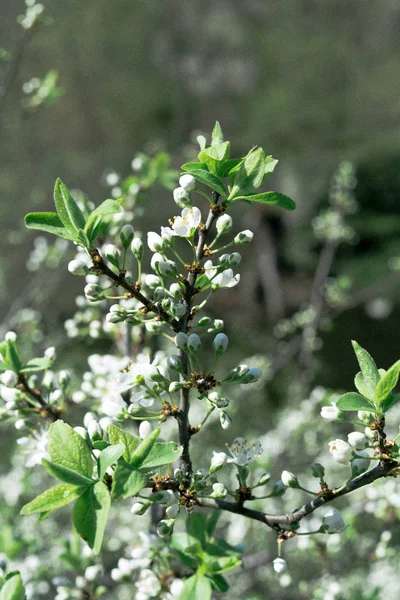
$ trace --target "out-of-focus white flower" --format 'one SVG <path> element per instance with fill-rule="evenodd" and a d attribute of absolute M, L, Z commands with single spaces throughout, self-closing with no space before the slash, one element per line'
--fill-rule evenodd
<path fill-rule="evenodd" d="M 164 250 L 165 246 L 165 242 L 162 237 L 158 234 L 154 232 L 149 231 L 147 235 L 147 243 L 150 250 L 154 252 L 159 252 Z"/>
<path fill-rule="evenodd" d="M 355 431 L 348 434 L 348 442 L 353 448 L 357 450 L 361 450 L 365 449 L 368 444 L 368 441 L 364 433 Z"/>
<path fill-rule="evenodd" d="M 46 349 L 44 353 L 44 356 L 50 360 L 53 361 L 56 359 L 56 351 L 55 347 L 50 347 Z"/>
<path fill-rule="evenodd" d="M 297 478 L 293 473 L 286 470 L 284 470 L 281 475 L 281 479 L 285 486 L 294 488 L 298 488 L 299 486 Z"/>
<path fill-rule="evenodd" d="M 327 529 L 327 533 L 337 533 L 343 531 L 346 527 L 343 519 L 340 512 L 335 509 L 331 509 L 323 518 L 323 524 Z"/>
<path fill-rule="evenodd" d="M 50 458 L 47 447 L 48 447 L 48 431 L 42 428 L 37 431 L 32 433 L 31 437 L 23 437 L 18 439 L 17 442 L 22 447 L 24 452 L 27 456 L 26 465 L 28 468 L 41 464 L 43 458 L 48 459 Z"/>
<path fill-rule="evenodd" d="M 85 571 L 85 579 L 88 581 L 95 581 L 102 571 L 102 567 L 99 565 L 90 565 L 92 566 L 87 567 Z"/>
<path fill-rule="evenodd" d="M 17 374 L 13 371 L 9 370 L 5 370 L 0 377 L 0 381 L 8 388 L 14 388 L 18 382 L 18 378 Z"/>
<path fill-rule="evenodd" d="M 233 457 L 226 460 L 231 463 L 232 462 L 240 466 L 246 466 L 254 461 L 259 458 L 263 451 L 260 441 L 256 441 L 252 443 L 248 443 L 244 438 L 238 436 L 233 442 L 232 446 L 228 448 L 228 449 L 232 456 Z"/>
<path fill-rule="evenodd" d="M 329 442 L 329 451 L 336 462 L 343 464 L 348 464 L 350 461 L 352 453 L 352 449 L 350 445 L 342 439 L 337 439 Z"/>
<path fill-rule="evenodd" d="M 170 588 L 170 593 L 174 599 L 178 598 L 182 591 L 184 585 L 184 581 L 181 579 L 177 578 L 172 581 Z"/>
<path fill-rule="evenodd" d="M 67 267 L 69 272 L 74 275 L 79 276 L 83 276 L 87 274 L 88 272 L 88 267 L 84 263 L 77 259 L 74 259 L 69 262 Z"/>
<path fill-rule="evenodd" d="M 288 568 L 287 562 L 283 559 L 279 557 L 277 557 L 273 562 L 273 567 L 275 572 L 280 573 L 286 571 Z"/>
<path fill-rule="evenodd" d="M 144 421 L 140 423 L 139 430 L 139 435 L 141 439 L 145 439 L 152 431 L 152 426 L 150 422 L 148 421 Z"/>
<path fill-rule="evenodd" d="M 187 207 L 182 210 L 181 216 L 176 218 L 172 226 L 172 228 L 178 236 L 183 237 L 192 237 L 201 221 L 201 214 L 200 210 L 196 207 L 190 208 Z"/>

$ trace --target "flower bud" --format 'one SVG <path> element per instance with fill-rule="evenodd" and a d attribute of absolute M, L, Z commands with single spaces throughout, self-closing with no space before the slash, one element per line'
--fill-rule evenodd
<path fill-rule="evenodd" d="M 133 240 L 134 236 L 134 231 L 133 227 L 129 224 L 125 224 L 127 225 L 124 225 L 120 232 L 120 237 L 121 243 L 123 247 L 125 250 L 129 247 Z"/>
<path fill-rule="evenodd" d="M 167 357 L 167 365 L 171 370 L 179 372 L 182 371 L 182 364 L 181 359 L 179 356 L 175 355 L 171 355 Z"/>
<path fill-rule="evenodd" d="M 211 460 L 211 464 L 210 473 L 213 473 L 222 468 L 226 465 L 227 461 L 227 454 L 223 452 L 218 452 L 217 454 L 215 451 Z"/>
<path fill-rule="evenodd" d="M 283 480 L 279 480 L 275 482 L 275 483 L 270 494 L 271 497 L 276 497 L 284 495 L 286 491 L 286 487 L 282 481 Z"/>
<path fill-rule="evenodd" d="M 368 441 L 365 435 L 361 432 L 354 431 L 349 434 L 348 435 L 348 443 L 356 450 L 361 450 L 365 449 L 368 444 Z"/>
<path fill-rule="evenodd" d="M 150 422 L 148 421 L 144 421 L 140 423 L 139 430 L 139 435 L 141 439 L 144 439 L 149 436 L 152 431 L 152 426 Z"/>
<path fill-rule="evenodd" d="M 234 239 L 234 243 L 237 244 L 246 244 L 252 241 L 253 237 L 254 237 L 254 233 L 249 230 L 247 230 L 240 232 Z"/>
<path fill-rule="evenodd" d="M 170 383 L 168 390 L 171 393 L 173 393 L 181 390 L 185 384 L 181 382 L 175 381 L 174 381 Z"/>
<path fill-rule="evenodd" d="M 212 324 L 212 320 L 210 317 L 204 316 L 198 322 L 198 326 L 203 327 L 208 326 L 211 322 Z"/>
<path fill-rule="evenodd" d="M 262 371 L 258 368 L 250 368 L 240 381 L 240 383 L 244 384 L 253 383 L 257 381 L 262 375 Z"/>
<path fill-rule="evenodd" d="M 230 428 L 232 423 L 232 421 L 228 414 L 226 412 L 222 411 L 220 411 L 220 422 L 222 429 L 226 430 Z"/>
<path fill-rule="evenodd" d="M 174 503 L 176 504 L 173 504 L 166 509 L 166 516 L 171 519 L 175 519 L 179 514 L 180 510 L 180 507 L 178 503 Z"/>
<path fill-rule="evenodd" d="M 96 580 L 101 573 L 103 568 L 99 565 L 90 565 L 90 566 L 86 568 L 84 574 L 84 578 L 88 581 L 92 582 Z"/>
<path fill-rule="evenodd" d="M 213 345 L 214 349 L 217 354 L 222 355 L 225 351 L 228 345 L 228 337 L 223 333 L 218 333 L 215 337 L 213 341 Z"/>
<path fill-rule="evenodd" d="M 291 472 L 286 470 L 284 470 L 281 475 L 281 479 L 284 485 L 288 487 L 295 488 L 299 488 L 299 485 L 297 477 Z"/>
<path fill-rule="evenodd" d="M 100 300 L 102 295 L 103 290 L 102 289 L 99 285 L 93 284 L 87 284 L 84 289 L 84 293 L 86 297 L 89 301 L 94 302 Z"/>
<path fill-rule="evenodd" d="M 311 467 L 313 477 L 314 477 L 318 478 L 322 480 L 324 478 L 325 474 L 325 468 L 319 463 L 313 463 Z"/>
<path fill-rule="evenodd" d="M 323 518 L 323 527 L 326 533 L 332 534 L 337 533 L 343 531 L 346 527 L 343 519 L 339 511 L 335 509 L 331 509 Z"/>
<path fill-rule="evenodd" d="M 187 192 L 193 191 L 196 186 L 196 181 L 194 177 L 192 175 L 188 174 L 183 174 L 179 179 L 179 185 Z"/>
<path fill-rule="evenodd" d="M 175 203 L 181 208 L 190 207 L 191 205 L 191 200 L 189 195 L 187 191 L 182 187 L 177 188 L 173 190 L 173 195 Z"/>
<path fill-rule="evenodd" d="M 70 375 L 69 371 L 65 370 L 63 370 L 59 372 L 58 379 L 59 384 L 62 390 L 64 390 L 68 387 L 70 380 Z"/>
<path fill-rule="evenodd" d="M 52 361 L 55 361 L 56 357 L 56 351 L 55 347 L 50 347 L 45 350 L 44 355 L 47 358 Z"/>
<path fill-rule="evenodd" d="M 25 428 L 25 421 L 22 419 L 17 419 L 14 425 L 17 430 L 19 431 Z"/>
<path fill-rule="evenodd" d="M 154 232 L 148 232 L 147 237 L 147 244 L 149 248 L 152 252 L 162 252 L 165 248 L 165 242 L 163 238 L 158 234 Z"/>
<path fill-rule="evenodd" d="M 157 503 L 166 505 L 167 506 L 171 506 L 171 505 L 176 503 L 178 498 L 178 497 L 177 493 L 171 490 L 165 490 L 154 494 L 153 498 Z"/>
<path fill-rule="evenodd" d="M 18 381 L 18 377 L 16 373 L 11 370 L 7 370 L 2 373 L 2 374 L 0 378 L 1 383 L 7 387 L 8 388 L 13 388 L 17 385 Z"/>
<path fill-rule="evenodd" d="M 188 343 L 188 337 L 185 333 L 181 332 L 179 332 L 175 337 L 175 345 L 180 349 L 187 349 Z"/>
<path fill-rule="evenodd" d="M 88 424 L 87 428 L 89 436 L 92 441 L 98 441 L 102 440 L 103 436 L 103 432 L 101 427 L 97 421 L 93 420 L 88 423 Z"/>
<path fill-rule="evenodd" d="M 201 340 L 199 336 L 194 333 L 189 335 L 187 344 L 188 346 L 189 351 L 196 353 L 201 345 Z"/>
<path fill-rule="evenodd" d="M 134 238 L 131 243 L 131 246 L 130 246 L 132 254 L 133 254 L 139 263 L 142 260 L 144 247 L 143 248 L 143 243 L 141 239 L 139 238 Z"/>
<path fill-rule="evenodd" d="M 219 499 L 223 499 L 225 498 L 227 494 L 227 490 L 224 484 L 218 482 L 213 484 L 213 491 L 211 495 L 214 498 Z"/>
<path fill-rule="evenodd" d="M 229 255 L 229 258 L 228 263 L 230 267 L 235 267 L 239 265 L 241 261 L 241 256 L 238 252 L 234 252 Z"/>
<path fill-rule="evenodd" d="M 160 537 L 168 537 L 172 534 L 173 530 L 174 523 L 174 519 L 170 519 L 166 520 L 161 520 L 157 525 L 157 532 Z"/>
<path fill-rule="evenodd" d="M 84 427 L 86 427 L 87 428 L 89 423 L 92 421 L 96 421 L 97 418 L 95 413 L 91 412 L 87 412 L 84 416 L 83 421 Z"/>
<path fill-rule="evenodd" d="M 267 485 L 270 480 L 271 476 L 270 473 L 266 472 L 261 475 L 257 484 L 257 487 Z"/>
<path fill-rule="evenodd" d="M 218 219 L 216 223 L 216 228 L 218 235 L 221 235 L 228 232 L 231 229 L 232 225 L 232 217 L 226 213 L 221 216 Z"/>
<path fill-rule="evenodd" d="M 88 267 L 80 261 L 76 259 L 72 260 L 68 263 L 68 271 L 72 274 L 76 276 L 85 276 L 89 271 Z"/>
<path fill-rule="evenodd" d="M 135 515 L 141 515 L 145 514 L 145 513 L 151 505 L 151 503 L 140 502 L 136 502 L 132 505 L 131 510 L 131 512 Z"/>
<path fill-rule="evenodd" d="M 287 562 L 283 559 L 279 557 L 278 556 L 275 560 L 274 558 L 273 565 L 274 571 L 279 574 L 287 570 L 288 568 Z"/>
<path fill-rule="evenodd" d="M 329 442 L 329 451 L 336 462 L 343 464 L 348 464 L 351 458 L 352 450 L 351 446 L 346 442 L 340 439 L 336 439 L 336 440 Z"/>
<path fill-rule="evenodd" d="M 17 340 L 17 336 L 15 332 L 13 331 L 8 331 L 5 335 L 5 340 L 14 342 Z"/>
<path fill-rule="evenodd" d="M 182 303 L 176 303 L 172 305 L 172 311 L 174 315 L 175 316 L 179 318 L 186 314 L 187 310 L 186 306 Z"/>
<path fill-rule="evenodd" d="M 320 413 L 321 417 L 329 421 L 341 421 L 344 415 L 343 414 L 338 407 L 334 404 L 330 405 L 332 406 L 323 406 L 321 409 Z"/>
<path fill-rule="evenodd" d="M 116 246 L 112 244 L 108 244 L 105 248 L 105 253 L 106 257 L 112 264 L 118 268 L 119 268 L 120 262 L 120 253 Z"/>

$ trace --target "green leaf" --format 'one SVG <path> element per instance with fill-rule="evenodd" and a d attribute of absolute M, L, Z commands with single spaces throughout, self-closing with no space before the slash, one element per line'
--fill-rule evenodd
<path fill-rule="evenodd" d="M 343 395 L 339 398 L 337 402 L 337 406 L 340 410 L 345 411 L 359 411 L 380 412 L 369 400 L 359 394 L 355 392 L 351 392 Z"/>
<path fill-rule="evenodd" d="M 17 571 L 7 574 L 5 583 L 1 589 L 0 594 L 0 600 L 26 600 L 26 595 L 25 590 L 20 573 Z"/>
<path fill-rule="evenodd" d="M 175 442 L 166 442 L 164 443 L 156 443 L 152 448 L 147 456 L 140 466 L 141 469 L 150 469 L 164 465 L 170 464 L 176 460 L 181 456 L 183 448 L 179 447 L 177 448 Z"/>
<path fill-rule="evenodd" d="M 91 452 L 87 443 L 73 428 L 66 424 L 62 420 L 58 420 L 49 427 L 49 442 L 48 446 L 51 459 L 55 462 L 90 479 L 93 473 L 93 464 Z"/>
<path fill-rule="evenodd" d="M 148 475 L 139 471 L 134 467 L 125 462 L 119 462 L 114 473 L 112 491 L 113 497 L 117 498 L 121 497 L 125 498 L 134 496 L 145 487 L 148 481 Z"/>
<path fill-rule="evenodd" d="M 65 228 L 63 223 L 57 214 L 52 212 L 35 212 L 29 213 L 25 216 L 25 224 L 27 228 L 46 232 L 70 241 L 76 241 L 76 235 L 66 228 Z"/>
<path fill-rule="evenodd" d="M 129 463 L 133 466 L 137 468 L 141 467 L 145 460 L 148 456 L 161 432 L 161 428 L 157 428 L 150 433 L 139 445 L 131 456 Z"/>
<path fill-rule="evenodd" d="M 120 202 L 115 200 L 107 199 L 98 206 L 95 210 L 91 212 L 86 223 L 85 232 L 88 236 L 91 242 L 94 240 L 93 236 L 96 230 L 99 226 L 103 218 L 117 213 L 124 212 Z"/>
<path fill-rule="evenodd" d="M 171 547 L 181 553 L 195 558 L 203 556 L 203 550 L 201 545 L 198 539 L 187 533 L 181 532 L 183 533 L 174 533 L 171 539 Z"/>
<path fill-rule="evenodd" d="M 133 455 L 135 451 L 141 442 L 140 438 L 122 430 L 112 425 L 110 425 L 107 429 L 111 445 L 123 444 L 124 448 L 123 457 L 126 462 L 130 463 Z"/>
<path fill-rule="evenodd" d="M 188 515 L 186 522 L 186 529 L 188 534 L 199 541 L 202 546 L 204 546 L 206 541 L 206 518 L 202 514 L 198 513 L 193 513 L 192 515 Z"/>
<path fill-rule="evenodd" d="M 202 170 L 207 170 L 207 166 L 206 163 L 196 162 L 188 162 L 190 163 L 186 163 L 180 168 L 184 171 L 189 171 L 197 169 Z"/>
<path fill-rule="evenodd" d="M 380 376 L 378 370 L 374 361 L 368 352 L 359 345 L 356 341 L 352 341 L 353 348 L 355 352 L 361 371 L 363 375 L 364 381 L 369 390 L 370 394 L 373 398 L 374 396 L 375 389 L 380 379 Z"/>
<path fill-rule="evenodd" d="M 380 407 L 383 412 L 387 412 L 389 409 L 400 401 L 400 394 L 389 394 L 389 395 L 382 403 Z"/>
<path fill-rule="evenodd" d="M 0 353 L 3 359 L 4 363 L 6 363 L 8 369 L 12 370 L 16 373 L 20 372 L 22 365 L 22 363 L 17 342 L 9 339 L 10 340 L 4 340 L 0 345 Z"/>
<path fill-rule="evenodd" d="M 186 171 L 194 177 L 199 182 L 204 184 L 213 190 L 217 192 L 221 196 L 226 199 L 227 197 L 227 193 L 225 187 L 222 182 L 220 178 L 206 170 L 200 169 L 195 169 L 186 169 Z"/>
<path fill-rule="evenodd" d="M 260 203 L 272 205 L 276 205 L 288 210 L 293 210 L 297 207 L 294 201 L 285 195 L 277 192 L 269 192 L 239 196 L 235 196 L 233 200 L 243 200 Z"/>
<path fill-rule="evenodd" d="M 375 400 L 378 406 L 379 406 L 387 399 L 389 395 L 396 386 L 397 385 L 400 372 L 400 360 L 393 364 L 386 373 L 380 380 L 377 385 L 375 391 Z"/>
<path fill-rule="evenodd" d="M 48 473 L 66 483 L 78 486 L 86 486 L 95 484 L 93 480 L 84 476 L 79 473 L 68 468 L 60 464 L 54 463 L 44 459 L 41 460 Z"/>
<path fill-rule="evenodd" d="M 211 142 L 213 146 L 222 143 L 224 140 L 222 129 L 220 124 L 217 120 L 216 122 L 212 132 Z"/>
<path fill-rule="evenodd" d="M 124 444 L 118 444 L 116 445 L 112 445 L 104 449 L 101 453 L 98 458 L 98 467 L 99 479 L 102 480 L 108 468 L 118 461 L 119 458 L 121 457 L 125 450 Z"/>
<path fill-rule="evenodd" d="M 74 234 L 79 232 L 79 230 L 85 228 L 85 219 L 83 214 L 76 202 L 72 197 L 68 189 L 60 179 L 57 179 L 54 190 L 54 201 L 57 213 L 65 228 Z"/>
<path fill-rule="evenodd" d="M 73 511 L 73 522 L 76 529 L 79 534 L 88 544 L 94 554 L 98 554 L 100 551 L 111 502 L 110 494 L 106 485 L 100 481 L 90 487 L 79 499 L 76 504 Z"/>
<path fill-rule="evenodd" d="M 212 592 L 211 584 L 209 579 L 203 575 L 197 573 L 189 578 L 185 581 L 182 591 L 179 596 L 179 600 L 211 600 L 211 596 Z"/>
<path fill-rule="evenodd" d="M 20 514 L 23 515 L 29 515 L 38 512 L 42 513 L 43 512 L 52 511 L 71 502 L 80 496 L 85 491 L 85 487 L 63 483 L 50 488 L 38 496 L 22 508 Z"/>
<path fill-rule="evenodd" d="M 218 174 L 220 178 L 224 178 L 229 176 L 228 175 L 232 172 L 232 170 L 236 167 L 242 162 L 241 158 L 237 159 L 230 159 L 223 161 L 223 162 L 220 166 L 219 164 Z"/>
<path fill-rule="evenodd" d="M 207 522 L 207 535 L 211 537 L 214 531 L 219 518 L 221 515 L 222 511 L 217 510 L 213 510 L 208 517 Z"/>
<path fill-rule="evenodd" d="M 210 172 L 218 176 L 224 162 L 229 159 L 230 153 L 230 142 L 221 142 L 213 145 L 200 152 L 198 156 L 200 162 L 205 162 Z"/>
<path fill-rule="evenodd" d="M 240 566 L 242 560 L 237 556 L 225 556 L 219 557 L 207 556 L 205 563 L 205 573 L 218 573 L 220 574 L 228 572 Z"/>
<path fill-rule="evenodd" d="M 234 175 L 232 188 L 229 196 L 228 201 L 232 201 L 236 196 L 254 193 L 256 189 L 260 186 L 263 180 L 264 172 L 265 154 L 262 148 L 253 148 L 240 164 Z"/>
<path fill-rule="evenodd" d="M 355 385 L 355 386 L 360 394 L 364 396 L 373 402 L 374 400 L 374 394 L 371 394 L 371 391 L 368 385 L 365 383 L 363 375 L 361 371 L 356 374 L 354 381 Z"/>
<path fill-rule="evenodd" d="M 35 358 L 30 360 L 24 364 L 20 370 L 21 373 L 30 372 L 36 372 L 46 370 L 50 368 L 52 364 L 51 360 L 45 357 Z"/>
<path fill-rule="evenodd" d="M 227 592 L 229 588 L 229 584 L 223 576 L 219 574 L 215 574 L 211 575 L 209 573 L 209 578 L 211 582 L 213 589 L 218 592 L 223 593 Z"/>

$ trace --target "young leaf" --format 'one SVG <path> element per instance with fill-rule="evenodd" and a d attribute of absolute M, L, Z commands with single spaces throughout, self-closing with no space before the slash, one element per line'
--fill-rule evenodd
<path fill-rule="evenodd" d="M 68 468 L 60 464 L 54 463 L 44 459 L 41 460 L 48 473 L 66 483 L 78 486 L 86 486 L 95 484 L 93 480 L 84 476 L 79 473 Z"/>
<path fill-rule="evenodd" d="M 192 515 L 188 515 L 186 522 L 186 529 L 188 534 L 198 540 L 203 548 L 206 542 L 206 518 L 202 514 L 198 513 L 193 513 Z"/>
<path fill-rule="evenodd" d="M 197 162 L 188 162 L 190 163 L 186 163 L 180 168 L 184 171 L 190 171 L 195 169 L 206 170 L 207 170 L 207 166 L 205 163 Z"/>
<path fill-rule="evenodd" d="M 109 436 L 110 442 L 113 445 L 122 444 L 124 447 L 123 457 L 126 462 L 130 463 L 133 454 L 141 442 L 140 438 L 132 435 L 110 424 L 107 431 Z"/>
<path fill-rule="evenodd" d="M 93 473 L 93 464 L 91 452 L 87 443 L 73 428 L 66 424 L 62 420 L 58 420 L 49 427 L 49 453 L 52 460 L 57 463 L 90 479 Z"/>
<path fill-rule="evenodd" d="M 29 515 L 38 512 L 40 513 L 54 510 L 71 502 L 80 496 L 85 491 L 85 487 L 63 483 L 50 488 L 38 496 L 22 508 L 20 514 L 23 515 Z"/>
<path fill-rule="evenodd" d="M 132 497 L 145 487 L 148 481 L 148 477 L 146 474 L 139 471 L 134 467 L 125 462 L 119 462 L 113 475 L 113 485 L 112 492 L 114 498 L 124 497 L 122 498 Z"/>
<path fill-rule="evenodd" d="M 211 582 L 213 589 L 218 592 L 223 593 L 227 592 L 229 588 L 229 584 L 223 576 L 219 574 L 209 574 L 209 578 Z"/>
<path fill-rule="evenodd" d="M 224 140 L 222 129 L 220 124 L 217 120 L 216 122 L 212 132 L 211 142 L 213 146 L 217 144 L 222 143 Z"/>
<path fill-rule="evenodd" d="M 389 409 L 400 401 L 400 394 L 389 394 L 389 395 L 382 403 L 380 407 L 383 412 L 387 412 Z"/>
<path fill-rule="evenodd" d="M 93 241 L 91 237 L 95 228 L 99 226 L 103 218 L 110 215 L 118 213 L 123 212 L 123 209 L 119 201 L 108 199 L 103 202 L 95 209 L 91 212 L 88 218 L 85 228 L 85 232 L 89 237 Z"/>
<path fill-rule="evenodd" d="M 170 464 L 176 460 L 181 456 L 182 452 L 182 447 L 177 448 L 175 442 L 166 442 L 164 443 L 156 443 L 152 448 L 147 456 L 140 466 L 140 469 L 152 469 L 163 465 Z"/>
<path fill-rule="evenodd" d="M 79 232 L 79 230 L 85 228 L 85 219 L 81 210 L 71 195 L 68 189 L 60 179 L 57 179 L 54 190 L 54 201 L 57 213 L 65 228 L 74 234 Z"/>
<path fill-rule="evenodd" d="M 118 460 L 123 454 L 125 449 L 123 444 L 119 444 L 115 445 L 112 445 L 104 449 L 101 453 L 98 458 L 98 469 L 99 479 L 102 480 L 108 468 L 118 461 Z"/>
<path fill-rule="evenodd" d="M 378 370 L 374 361 L 368 352 L 359 345 L 356 341 L 352 341 L 353 348 L 355 352 L 365 383 L 369 389 L 370 393 L 374 397 L 375 389 L 380 379 L 380 376 Z"/>
<path fill-rule="evenodd" d="M 350 392 L 343 395 L 338 399 L 337 403 L 337 407 L 342 411 L 359 411 L 380 412 L 371 402 L 361 395 L 354 392 Z"/>
<path fill-rule="evenodd" d="M 400 361 L 397 361 L 386 373 L 380 380 L 377 385 L 375 391 L 375 401 L 379 407 L 387 398 L 397 384 L 400 372 Z"/>
<path fill-rule="evenodd" d="M 22 365 L 18 345 L 16 341 L 10 339 L 8 340 L 4 340 L 0 345 L 0 353 L 3 359 L 4 363 L 6 363 L 8 369 L 12 370 L 16 373 L 20 372 Z"/>
<path fill-rule="evenodd" d="M 100 481 L 90 487 L 79 499 L 75 505 L 73 512 L 73 522 L 76 529 L 79 534 L 88 544 L 94 554 L 98 554 L 100 551 L 106 524 L 111 502 L 110 494 L 106 485 Z"/>
<path fill-rule="evenodd" d="M 363 375 L 361 371 L 356 374 L 354 381 L 355 385 L 355 386 L 360 394 L 373 402 L 374 400 L 374 394 L 371 394 L 371 391 L 368 385 L 365 383 Z"/>
<path fill-rule="evenodd" d="M 20 573 L 16 571 L 6 575 L 6 580 L 0 592 L 0 600 L 26 600 L 26 595 L 25 590 Z"/>
<path fill-rule="evenodd" d="M 33 372 L 37 372 L 49 369 L 53 361 L 45 357 L 35 358 L 30 360 L 26 363 L 23 366 L 19 371 L 23 373 Z"/>
<path fill-rule="evenodd" d="M 139 445 L 131 456 L 129 463 L 136 468 L 141 467 L 145 460 L 148 456 L 160 434 L 160 428 L 157 428 L 150 433 Z"/>
<path fill-rule="evenodd" d="M 192 175 L 199 182 L 204 184 L 213 190 L 217 192 L 221 196 L 226 199 L 227 197 L 227 193 L 225 187 L 220 178 L 206 170 L 195 168 L 197 169 L 190 168 L 192 169 L 186 169 L 186 172 Z"/>
<path fill-rule="evenodd" d="M 276 192 L 268 192 L 256 194 L 234 196 L 233 201 L 239 200 L 243 200 L 265 204 L 280 206 L 282 208 L 289 210 L 294 210 L 296 206 L 295 202 L 291 199 L 283 194 Z"/>
<path fill-rule="evenodd" d="M 52 212 L 36 212 L 32 213 L 28 213 L 25 217 L 25 224 L 27 228 L 47 232 L 70 241 L 76 241 L 76 235 L 66 228 L 57 214 Z"/>
<path fill-rule="evenodd" d="M 211 596 L 212 592 L 211 584 L 209 579 L 203 575 L 196 573 L 196 574 L 188 578 L 185 582 L 182 590 L 179 596 L 179 600 L 211 600 Z"/>

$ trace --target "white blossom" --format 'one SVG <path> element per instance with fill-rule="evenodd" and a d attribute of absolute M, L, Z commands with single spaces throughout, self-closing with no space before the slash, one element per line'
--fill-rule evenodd
<path fill-rule="evenodd" d="M 196 186 L 196 181 L 194 177 L 192 175 L 188 174 L 183 174 L 179 179 L 179 185 L 183 188 L 188 192 L 193 191 Z"/>
<path fill-rule="evenodd" d="M 273 562 L 273 567 L 275 572 L 280 573 L 286 571 L 288 568 L 287 562 L 283 559 L 279 557 L 277 557 Z"/>
<path fill-rule="evenodd" d="M 184 208 L 182 211 L 181 216 L 176 218 L 173 224 L 172 228 L 175 232 L 175 233 L 181 237 L 192 237 L 201 221 L 201 211 L 196 207 L 192 208 Z"/>
<path fill-rule="evenodd" d="M 233 270 L 229 268 L 216 275 L 212 282 L 212 288 L 230 288 L 235 286 L 239 283 L 240 279 L 240 274 L 233 275 Z"/>
<path fill-rule="evenodd" d="M 152 252 L 159 252 L 164 250 L 165 246 L 165 242 L 162 237 L 158 234 L 150 231 L 147 235 L 147 244 L 149 248 Z"/>
<path fill-rule="evenodd" d="M 322 418 L 323 418 L 330 421 L 339 421 L 342 414 L 338 407 L 333 402 L 331 406 L 323 406 L 320 413 Z"/>
<path fill-rule="evenodd" d="M 14 388 L 18 382 L 18 377 L 16 373 L 15 372 L 10 370 L 5 370 L 0 377 L 0 382 L 8 388 Z"/>
<path fill-rule="evenodd" d="M 148 421 L 144 421 L 140 423 L 139 430 L 139 435 L 141 439 L 145 439 L 152 431 L 152 426 L 150 422 Z"/>
<path fill-rule="evenodd" d="M 18 439 L 17 442 L 22 447 L 24 452 L 27 456 L 26 465 L 28 468 L 41 464 L 43 458 L 48 459 L 50 458 L 47 447 L 48 447 L 48 430 L 42 428 L 37 431 L 33 432 L 30 437 L 23 437 Z"/>
<path fill-rule="evenodd" d="M 364 433 L 355 431 L 348 434 L 348 442 L 354 449 L 358 450 L 362 450 L 368 445 L 368 441 Z"/>
<path fill-rule="evenodd" d="M 351 458 L 352 450 L 351 446 L 345 441 L 340 439 L 336 439 L 336 440 L 329 442 L 329 451 L 336 462 L 343 464 L 348 464 Z"/>
<path fill-rule="evenodd" d="M 252 443 L 248 443 L 247 440 L 241 437 L 239 437 L 234 440 L 232 445 L 228 449 L 231 454 L 232 458 L 228 458 L 228 462 L 232 462 L 240 466 L 246 466 L 254 461 L 259 458 L 263 451 L 260 441 L 256 441 Z"/>

